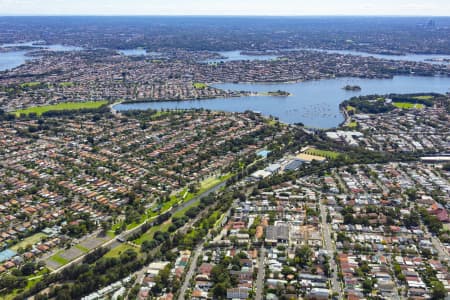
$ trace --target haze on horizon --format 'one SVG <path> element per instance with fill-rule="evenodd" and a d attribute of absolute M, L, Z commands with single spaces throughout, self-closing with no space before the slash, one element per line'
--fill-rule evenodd
<path fill-rule="evenodd" d="M 339 15 L 348 16 L 352 15 L 369 16 L 450 16 L 450 0 L 444 0 L 319 0 L 315 1 L 293 0 L 166 0 L 78 0 L 0 0 L 0 16 L 32 15 L 153 15 L 238 15 L 289 16 L 302 16 Z"/>

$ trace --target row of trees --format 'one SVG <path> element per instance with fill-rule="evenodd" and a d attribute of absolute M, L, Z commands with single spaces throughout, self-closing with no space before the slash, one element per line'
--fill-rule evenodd
<path fill-rule="evenodd" d="M 50 298 L 63 299 L 77 299 L 98 289 L 101 287 L 124 278 L 130 274 L 144 266 L 146 262 L 145 259 L 138 257 L 137 253 L 133 250 L 128 250 L 124 252 L 118 257 L 102 257 L 109 249 L 105 248 L 101 248 L 86 256 L 82 264 L 69 266 L 61 272 L 47 275 L 28 290 L 16 296 L 15 299 L 24 299 L 47 287 L 52 286 L 46 296 L 38 295 L 35 299 L 46 299 Z M 9 282 L 10 286 L 15 287 L 20 286 L 21 282 L 19 279 L 13 282 Z M 62 282 L 62 285 L 56 285 L 57 282 Z M 64 283 L 69 281 L 70 284 Z"/>

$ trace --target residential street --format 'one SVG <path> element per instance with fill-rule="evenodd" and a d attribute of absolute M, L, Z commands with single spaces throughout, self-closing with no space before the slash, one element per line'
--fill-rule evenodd
<path fill-rule="evenodd" d="M 190 263 L 188 272 L 186 274 L 182 287 L 181 287 L 178 299 L 180 300 L 184 300 L 185 298 L 186 291 L 187 291 L 190 285 L 190 280 L 191 282 L 192 277 L 195 273 L 196 270 L 198 257 L 199 257 L 203 250 L 203 243 L 196 247 L 194 251 L 194 255 Z"/>
<path fill-rule="evenodd" d="M 333 292 L 339 292 L 339 299 L 343 299 L 343 295 L 341 287 L 337 275 L 337 266 L 333 257 L 334 251 L 335 251 L 331 237 L 329 225 L 326 221 L 327 213 L 326 207 L 320 202 L 320 210 L 322 222 L 322 230 L 323 238 L 325 245 L 324 245 L 330 257 L 329 263 L 332 271 L 331 284 Z"/>
<path fill-rule="evenodd" d="M 433 245 L 438 252 L 440 258 L 445 258 L 445 260 L 449 261 L 450 257 L 448 252 L 444 247 L 438 238 L 437 238 L 433 236 L 431 239 Z"/>
<path fill-rule="evenodd" d="M 255 299 L 257 300 L 261 300 L 263 297 L 264 288 L 265 270 L 265 261 L 266 249 L 263 247 L 261 247 L 260 251 L 259 255 L 260 254 L 258 262 L 258 273 L 256 283 L 256 292 Z"/>

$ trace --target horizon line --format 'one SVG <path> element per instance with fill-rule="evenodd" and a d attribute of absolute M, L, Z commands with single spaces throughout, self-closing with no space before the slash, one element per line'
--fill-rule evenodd
<path fill-rule="evenodd" d="M 402 17 L 406 18 L 421 17 L 431 17 L 450 18 L 450 15 L 407 15 L 399 14 L 401 15 L 391 14 L 384 15 L 382 14 L 378 15 L 352 14 L 338 14 L 334 15 L 322 14 L 306 14 L 286 15 L 282 14 L 278 15 L 252 14 L 225 14 L 227 15 L 210 14 L 139 14 L 69 14 L 0 14 L 0 18 L 5 17 L 258 17 L 281 18 L 289 18 L 312 17 L 384 17 L 388 18 L 393 17 Z"/>

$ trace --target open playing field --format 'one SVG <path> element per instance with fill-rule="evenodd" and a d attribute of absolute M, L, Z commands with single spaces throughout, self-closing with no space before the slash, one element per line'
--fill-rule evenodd
<path fill-rule="evenodd" d="M 313 148 L 309 148 L 305 153 L 311 155 L 324 157 L 333 159 L 337 158 L 340 154 L 337 152 L 333 151 L 321 150 Z"/>
<path fill-rule="evenodd" d="M 200 83 L 196 82 L 198 83 L 193 83 L 194 88 L 199 89 L 204 89 L 208 86 L 204 83 Z"/>
<path fill-rule="evenodd" d="M 296 156 L 296 157 L 302 160 L 302 161 L 306 161 L 310 162 L 314 160 L 321 162 L 326 160 L 326 158 L 321 156 L 307 154 L 305 153 L 301 153 Z"/>
<path fill-rule="evenodd" d="M 38 82 L 28 82 L 26 83 L 22 83 L 20 86 L 23 88 L 32 88 L 40 85 L 42 83 Z"/>
<path fill-rule="evenodd" d="M 36 113 L 38 116 L 43 114 L 44 112 L 53 111 L 69 110 L 92 109 L 99 108 L 104 105 L 108 103 L 107 101 L 91 101 L 87 102 L 73 102 L 59 103 L 54 105 L 38 106 L 15 111 L 14 113 L 17 117 L 23 114 L 27 115 L 31 113 Z"/>
<path fill-rule="evenodd" d="M 393 102 L 392 104 L 396 107 L 402 109 L 423 109 L 424 107 L 424 105 L 422 104 L 417 104 L 406 102 Z"/>
<path fill-rule="evenodd" d="M 28 245 L 33 245 L 41 240 L 42 238 L 48 236 L 43 233 L 38 233 L 26 238 L 10 248 L 15 251 L 17 251 L 20 247 L 24 248 Z"/>

